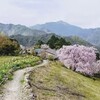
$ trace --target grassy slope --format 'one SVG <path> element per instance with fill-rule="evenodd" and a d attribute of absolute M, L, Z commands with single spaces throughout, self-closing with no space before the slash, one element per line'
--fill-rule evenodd
<path fill-rule="evenodd" d="M 39 58 L 38 57 L 28 56 L 23 56 L 25 57 L 19 56 L 14 56 L 16 57 L 12 56 L 1 56 L 0 59 L 0 85 L 4 83 L 4 80 L 8 79 L 12 79 L 12 75 L 13 71 L 23 68 L 29 66 L 34 65 L 38 62 L 36 61 L 39 61 Z"/>
<path fill-rule="evenodd" d="M 90 78 L 84 76 L 74 72 L 64 67 L 58 62 L 51 62 L 50 65 L 46 66 L 45 66 L 38 68 L 31 73 L 30 78 L 32 80 L 31 83 L 32 86 L 35 94 L 37 95 L 37 100 L 100 100 L 100 80 L 94 80 Z"/>

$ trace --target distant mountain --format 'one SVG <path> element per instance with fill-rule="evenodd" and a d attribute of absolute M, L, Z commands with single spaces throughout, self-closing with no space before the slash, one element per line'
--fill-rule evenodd
<path fill-rule="evenodd" d="M 30 47 L 37 43 L 39 39 L 40 40 L 41 40 L 45 43 L 50 39 L 53 34 L 44 34 L 40 35 L 42 34 L 36 36 L 36 35 L 31 36 L 27 36 L 21 35 L 17 34 L 19 35 L 11 35 L 10 38 L 15 39 L 22 45 L 25 46 Z"/>
<path fill-rule="evenodd" d="M 18 35 L 18 34 L 26 36 L 34 36 L 32 35 L 36 36 L 34 35 L 44 34 L 48 34 L 46 32 L 34 29 L 34 30 L 22 25 L 6 24 L 4 24 L 0 23 L 0 32 L 4 33 L 4 34 L 9 36 L 12 35 Z"/>
<path fill-rule="evenodd" d="M 4 24 L 0 23 L 0 34 L 4 34 L 10 36 L 10 37 L 15 39 L 19 41 L 19 43 L 25 46 L 31 46 L 35 44 L 38 40 L 41 40 L 46 43 L 50 38 L 53 34 L 55 32 L 57 37 L 64 36 L 68 36 L 63 38 L 65 38 L 70 41 L 71 41 L 72 44 L 78 43 L 76 44 L 91 45 L 86 41 L 85 40 L 85 39 L 89 41 L 92 43 L 97 44 L 97 46 L 100 42 L 99 38 L 100 39 L 99 29 L 95 30 L 97 29 L 91 29 L 91 33 L 89 29 L 83 29 L 69 24 L 61 21 L 58 22 L 53 22 L 42 25 L 38 25 L 30 28 L 22 25 L 6 24 Z M 93 31 L 95 34 L 95 35 L 92 33 Z M 35 28 L 37 27 L 39 26 L 39 28 Z M 68 34 L 63 33 L 65 32 Z M 53 32 L 52 34 L 50 33 Z M 83 37 L 84 39 L 82 39 Z M 42 27 L 44 28 L 41 28 Z"/>
<path fill-rule="evenodd" d="M 92 44 L 77 36 L 71 36 L 67 37 L 63 37 L 70 42 L 71 42 L 72 46 L 74 44 L 78 44 L 88 46 L 94 46 Z"/>
<path fill-rule="evenodd" d="M 52 37 L 50 36 L 54 35 L 59 38 L 61 38 L 61 36 L 59 36 L 55 34 L 51 34 L 53 33 L 49 34 L 44 34 L 36 36 L 27 36 L 19 35 L 15 35 L 9 36 L 13 39 L 16 39 L 21 45 L 25 46 L 30 47 L 37 43 L 39 39 L 40 40 L 44 42 L 44 43 L 48 43 L 46 42 Z M 92 45 L 88 42 L 80 38 L 75 36 L 76 37 L 72 36 L 70 37 L 62 37 L 65 38 L 65 40 L 71 42 L 71 44 L 78 44 L 88 46 L 94 46 Z"/>
<path fill-rule="evenodd" d="M 56 35 L 67 36 L 77 36 L 82 38 L 91 43 L 95 45 L 100 46 L 100 28 L 96 28 L 92 29 L 93 28 L 89 29 L 85 29 L 72 25 L 62 21 L 57 21 L 59 22 L 51 22 L 44 24 L 40 24 L 30 27 L 32 29 L 36 29 L 48 32 L 50 33 L 51 32 L 58 34 Z"/>
<path fill-rule="evenodd" d="M 80 31 L 82 31 L 82 28 L 72 25 L 69 24 L 62 21 L 57 21 L 59 22 L 51 22 L 44 24 L 40 24 L 30 27 L 31 29 L 35 29 L 42 30 L 47 32 L 51 32 L 55 33 L 59 35 L 66 36 L 66 35 L 69 36 L 74 35 L 72 34 L 76 35 L 80 34 Z"/>

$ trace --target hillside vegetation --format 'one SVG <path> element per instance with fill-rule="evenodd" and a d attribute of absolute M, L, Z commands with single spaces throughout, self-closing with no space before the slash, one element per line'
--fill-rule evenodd
<path fill-rule="evenodd" d="M 36 65 L 39 60 L 39 58 L 38 57 L 28 56 L 23 57 L 19 56 L 3 56 L 1 57 L 0 58 L 0 85 L 1 85 L 6 81 L 12 79 L 13 73 L 15 70 L 21 69 L 29 66 Z"/>
<path fill-rule="evenodd" d="M 58 62 L 49 62 L 51 63 L 46 66 L 45 66 L 37 68 L 32 72 L 31 73 L 30 77 L 31 85 L 34 91 L 34 94 L 36 98 L 36 100 L 99 100 L 100 98 L 100 79 L 94 80 L 90 78 L 84 76 L 73 71 L 68 69 L 63 66 Z"/>
<path fill-rule="evenodd" d="M 0 55 L 17 55 L 18 54 L 20 50 L 20 46 L 17 41 L 18 40 L 8 38 L 8 37 L 0 35 Z"/>
<path fill-rule="evenodd" d="M 47 34 L 43 34 L 35 36 L 34 35 L 32 36 L 28 36 L 18 35 L 14 35 L 10 36 L 10 38 L 15 39 L 22 45 L 25 46 L 29 46 L 29 47 L 34 45 L 35 44 L 40 40 L 44 42 L 45 43 L 47 43 L 50 39 L 53 35 L 54 36 L 58 38 L 62 38 L 63 39 L 64 38 L 66 41 L 71 43 L 72 44 L 78 44 L 88 46 L 92 46 L 90 43 L 76 36 L 71 37 L 62 37 L 52 33 L 50 34 L 51 33 Z M 58 44 L 59 44 L 59 43 L 58 42 Z M 65 44 L 66 44 L 66 43 L 65 42 Z"/>
<path fill-rule="evenodd" d="M 72 44 L 68 41 L 67 41 L 63 38 L 59 38 L 54 35 L 52 35 L 52 36 L 48 41 L 47 43 L 51 49 L 59 49 L 64 45 L 70 45 Z"/>

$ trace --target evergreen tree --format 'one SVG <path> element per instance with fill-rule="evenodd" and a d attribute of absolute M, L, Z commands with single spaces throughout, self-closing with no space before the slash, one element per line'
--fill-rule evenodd
<path fill-rule="evenodd" d="M 62 47 L 64 45 L 71 45 L 71 43 L 66 41 L 64 38 L 59 38 L 54 35 L 52 35 L 52 37 L 48 40 L 47 44 L 48 44 L 50 48 L 54 49 L 58 49 Z"/>
<path fill-rule="evenodd" d="M 44 44 L 44 42 L 40 40 L 38 40 L 38 43 L 37 41 L 36 45 L 40 45 Z"/>

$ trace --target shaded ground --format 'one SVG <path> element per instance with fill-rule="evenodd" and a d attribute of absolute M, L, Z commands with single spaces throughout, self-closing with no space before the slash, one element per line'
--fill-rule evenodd
<path fill-rule="evenodd" d="M 44 66 L 37 68 L 31 72 L 30 77 L 30 85 L 32 86 L 33 92 L 35 96 L 35 100 L 100 100 L 100 80 L 94 80 L 81 75 L 63 67 L 59 62 L 51 62 L 51 63 L 45 66 Z"/>

